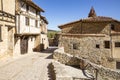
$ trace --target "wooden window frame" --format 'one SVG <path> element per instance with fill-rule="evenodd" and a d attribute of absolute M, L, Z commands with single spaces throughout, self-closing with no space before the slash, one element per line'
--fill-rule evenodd
<path fill-rule="evenodd" d="M 100 44 L 96 44 L 96 48 L 100 48 Z"/>
<path fill-rule="evenodd" d="M 120 62 L 116 61 L 116 69 L 120 69 Z"/>
<path fill-rule="evenodd" d="M 104 48 L 110 49 L 110 41 L 104 41 Z"/>
<path fill-rule="evenodd" d="M 28 17 L 25 17 L 25 22 L 26 26 L 29 26 L 30 25 L 30 21 Z"/>
<path fill-rule="evenodd" d="M 115 42 L 115 46 L 116 48 L 120 48 L 120 42 Z"/>
<path fill-rule="evenodd" d="M 74 50 L 78 50 L 78 43 L 73 43 L 73 48 Z"/>

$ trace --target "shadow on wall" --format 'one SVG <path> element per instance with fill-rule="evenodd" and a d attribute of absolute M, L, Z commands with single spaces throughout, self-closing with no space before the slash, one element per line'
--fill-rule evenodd
<path fill-rule="evenodd" d="M 44 50 L 44 44 L 41 44 L 37 46 L 32 50 L 35 52 L 39 52 Z"/>

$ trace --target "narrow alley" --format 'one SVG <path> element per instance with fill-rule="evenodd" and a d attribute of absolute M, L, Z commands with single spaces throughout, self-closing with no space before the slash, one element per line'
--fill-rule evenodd
<path fill-rule="evenodd" d="M 43 52 L 44 53 L 38 53 L 36 52 L 27 54 L 20 57 L 19 58 L 15 58 L 9 59 L 5 61 L 0 62 L 0 80 L 49 80 L 48 73 L 48 68 L 47 68 L 49 63 L 52 62 L 51 55 L 52 55 L 52 51 L 55 49 L 53 48 L 49 49 L 48 50 Z"/>

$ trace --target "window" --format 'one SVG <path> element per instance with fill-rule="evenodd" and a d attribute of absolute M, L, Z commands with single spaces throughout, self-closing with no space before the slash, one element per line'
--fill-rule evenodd
<path fill-rule="evenodd" d="M 120 47 L 120 42 L 115 42 L 115 47 Z"/>
<path fill-rule="evenodd" d="M 0 25 L 0 41 L 2 41 L 2 30 Z"/>
<path fill-rule="evenodd" d="M 26 19 L 26 25 L 29 26 L 29 18 L 28 17 L 24 18 Z"/>
<path fill-rule="evenodd" d="M 110 47 L 110 41 L 104 41 L 104 47 L 109 49 Z"/>
<path fill-rule="evenodd" d="M 38 27 L 38 22 L 39 21 L 35 20 L 35 27 Z"/>
<path fill-rule="evenodd" d="M 96 48 L 100 48 L 100 45 L 98 44 L 96 44 Z"/>
<path fill-rule="evenodd" d="M 120 62 L 116 62 L 116 69 L 120 69 Z"/>
<path fill-rule="evenodd" d="M 29 10 L 29 6 L 27 4 L 26 6 L 26 10 L 28 13 Z"/>
<path fill-rule="evenodd" d="M 114 24 L 111 24 L 111 30 L 115 30 L 115 28 Z"/>
<path fill-rule="evenodd" d="M 73 45 L 73 49 L 77 49 L 75 50 L 79 49 L 79 44 L 75 43 Z"/>

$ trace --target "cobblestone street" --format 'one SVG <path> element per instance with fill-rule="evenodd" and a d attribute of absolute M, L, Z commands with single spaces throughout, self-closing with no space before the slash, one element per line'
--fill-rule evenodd
<path fill-rule="evenodd" d="M 3 61 L 0 62 L 0 80 L 49 80 L 48 73 L 48 67 L 47 69 L 48 64 L 53 60 L 51 58 L 50 60 L 50 55 L 52 54 L 50 50 L 49 48 L 49 50 L 42 53 L 31 53 L 21 56 L 18 58 L 11 58 L 7 60 Z"/>

